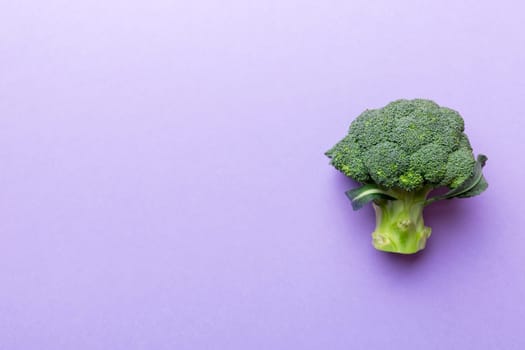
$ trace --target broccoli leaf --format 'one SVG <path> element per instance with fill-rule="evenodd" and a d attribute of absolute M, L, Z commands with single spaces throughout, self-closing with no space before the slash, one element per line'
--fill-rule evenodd
<path fill-rule="evenodd" d="M 483 175 L 482 170 L 488 158 L 484 155 L 480 154 L 477 158 L 476 164 L 472 176 L 467 179 L 456 188 L 442 195 L 431 198 L 426 201 L 426 204 L 429 204 L 439 200 L 457 198 L 465 198 L 474 196 L 478 195 L 488 188 L 488 184 Z"/>
<path fill-rule="evenodd" d="M 468 191 L 455 196 L 457 198 L 466 198 L 475 196 L 480 194 L 488 188 L 488 184 L 484 178 L 483 176 L 475 187 Z"/>
<path fill-rule="evenodd" d="M 397 198 L 393 197 L 383 190 L 376 185 L 372 184 L 368 184 L 355 189 L 349 190 L 345 192 L 347 196 L 351 201 L 353 210 L 357 210 L 361 208 L 366 204 L 372 201 L 377 200 L 396 200 Z"/>

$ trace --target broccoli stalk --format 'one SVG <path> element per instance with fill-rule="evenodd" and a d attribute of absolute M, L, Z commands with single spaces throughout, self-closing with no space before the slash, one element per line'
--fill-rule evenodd
<path fill-rule="evenodd" d="M 376 200 L 373 204 L 376 216 L 376 228 L 372 234 L 372 241 L 375 248 L 382 251 L 393 252 L 408 254 L 414 253 L 425 248 L 426 242 L 431 233 L 431 228 L 424 225 L 423 214 L 426 199 L 429 189 L 425 189 L 415 192 L 389 191 L 396 200 Z"/>
<path fill-rule="evenodd" d="M 423 250 L 432 230 L 424 225 L 423 210 L 425 206 L 439 200 L 477 196 L 489 187 L 482 173 L 487 157 L 481 154 L 475 159 L 468 139 L 464 131 L 464 121 L 457 112 L 445 107 L 441 107 L 429 100 L 416 99 L 414 100 L 397 100 L 378 110 L 367 110 L 352 122 L 347 136 L 325 153 L 331 160 L 331 164 L 346 175 L 364 185 L 346 192 L 355 211 L 371 201 L 376 213 L 376 228 L 372 235 L 374 247 L 383 251 L 408 254 Z M 442 195 L 427 198 L 432 189 L 446 187 L 450 190 Z"/>

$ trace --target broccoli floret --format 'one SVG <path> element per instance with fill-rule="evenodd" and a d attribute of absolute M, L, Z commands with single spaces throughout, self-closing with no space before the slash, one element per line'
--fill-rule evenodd
<path fill-rule="evenodd" d="M 373 234 L 373 245 L 380 250 L 407 254 L 416 252 L 424 248 L 432 229 L 424 226 L 422 211 L 426 205 L 441 199 L 462 198 L 478 195 L 488 187 L 481 170 L 487 159 L 482 154 L 475 160 L 468 137 L 464 134 L 464 121 L 459 113 L 449 108 L 441 107 L 432 101 L 423 99 L 406 100 L 400 99 L 389 104 L 383 108 L 366 110 L 352 122 L 346 136 L 326 153 L 335 168 L 357 181 L 363 183 L 362 187 L 347 192 L 355 209 L 372 200 L 377 216 L 377 227 Z M 426 198 L 431 190 L 440 187 L 448 187 L 450 191 L 438 197 Z"/>

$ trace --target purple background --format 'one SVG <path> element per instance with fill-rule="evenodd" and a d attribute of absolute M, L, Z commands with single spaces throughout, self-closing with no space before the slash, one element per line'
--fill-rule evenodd
<path fill-rule="evenodd" d="M 525 349 L 525 235 L 523 231 L 523 153 L 525 53 L 525 8 L 521 1 L 174 1 L 16 1 L 2 2 L 0 22 L 0 349 L 10 349 L 429 349 Z M 380 107 L 398 98 L 426 97 L 462 112 L 475 151 L 490 156 L 485 171 L 491 188 L 480 197 L 435 204 L 426 211 L 426 222 L 434 231 L 425 252 L 408 258 L 374 251 L 369 241 L 375 222 L 371 207 L 354 213 L 343 192 L 355 185 L 331 167 L 322 153 L 342 137 L 352 119 L 366 108 Z"/>

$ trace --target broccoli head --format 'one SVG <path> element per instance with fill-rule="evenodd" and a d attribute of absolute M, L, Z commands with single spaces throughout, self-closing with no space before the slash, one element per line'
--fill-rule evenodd
<path fill-rule="evenodd" d="M 351 124 L 347 135 L 326 153 L 335 168 L 354 180 L 363 183 L 362 187 L 347 192 L 356 210 L 366 203 L 372 201 L 377 215 L 377 227 L 373 234 L 373 244 L 379 250 L 402 253 L 414 253 L 424 248 L 431 229 L 423 225 L 422 211 L 425 205 L 442 199 L 461 198 L 474 196 L 484 191 L 488 186 L 481 172 L 487 158 L 483 155 L 474 157 L 470 143 L 464 131 L 464 122 L 459 113 L 449 108 L 439 106 L 432 101 L 423 99 L 405 100 L 401 99 L 390 103 L 382 108 L 363 111 Z M 447 187 L 450 191 L 443 195 L 427 199 L 431 189 Z"/>

